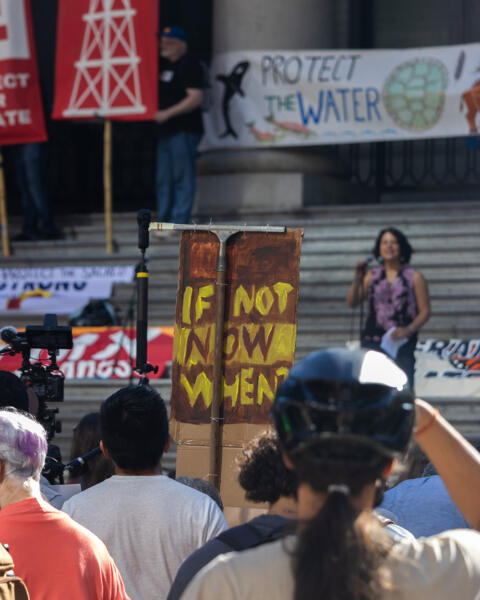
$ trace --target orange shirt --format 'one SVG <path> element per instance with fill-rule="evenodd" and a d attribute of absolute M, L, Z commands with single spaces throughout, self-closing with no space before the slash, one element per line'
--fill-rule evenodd
<path fill-rule="evenodd" d="M 42 500 L 31 498 L 5 506 L 0 512 L 0 542 L 9 544 L 9 549 L 15 564 L 14 573 L 24 580 L 32 600 L 128 600 L 120 574 L 116 566 L 102 541 L 88 530 L 75 522 L 67 515 Z"/>

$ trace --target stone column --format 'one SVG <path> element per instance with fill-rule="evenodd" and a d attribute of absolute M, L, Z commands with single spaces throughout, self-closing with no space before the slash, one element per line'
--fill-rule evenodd
<path fill-rule="evenodd" d="M 214 151 L 203 154 L 198 161 L 198 182 L 197 211 L 202 214 L 212 214 L 245 208 L 276 211 L 280 209 L 297 208 L 310 204 L 340 202 L 345 201 L 351 194 L 351 186 L 346 180 L 346 171 L 331 151 L 322 146 L 301 148 L 247 149 Z M 213 54 L 239 50 L 290 50 L 327 49 L 336 47 L 336 10 L 343 0 L 214 0 L 213 13 Z"/>

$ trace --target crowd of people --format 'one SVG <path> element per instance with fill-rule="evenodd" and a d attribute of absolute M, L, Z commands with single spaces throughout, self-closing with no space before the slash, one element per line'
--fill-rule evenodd
<path fill-rule="evenodd" d="M 368 299 L 368 309 L 362 335 L 362 348 L 317 350 L 294 366 L 277 391 L 271 414 L 272 426 L 245 444 L 237 459 L 238 481 L 245 499 L 258 504 L 264 511 L 246 523 L 228 528 L 220 492 L 204 480 L 162 473 L 162 457 L 170 445 L 167 409 L 161 396 L 147 383 L 122 388 L 104 400 L 98 413 L 86 414 L 74 429 L 71 458 L 91 453 L 91 460 L 74 463 L 69 479 L 81 489 L 65 499 L 44 476 L 46 456 L 51 454 L 45 430 L 36 419 L 39 403 L 16 375 L 0 371 L 0 543 L 8 546 L 16 576 L 22 579 L 32 599 L 199 600 L 281 599 L 304 600 L 442 599 L 473 600 L 480 599 L 480 436 L 463 437 L 432 405 L 415 397 L 413 389 L 413 354 L 417 333 L 430 315 L 428 288 L 423 276 L 408 265 L 413 248 L 401 231 L 391 228 L 380 231 L 373 252 L 381 266 L 368 271 L 366 260 L 358 262 L 346 302 L 352 307 Z"/>
<path fill-rule="evenodd" d="M 124 387 L 102 402 L 100 413 L 85 416 L 74 430 L 73 455 L 100 445 L 102 455 L 72 474 L 72 480 L 81 482 L 82 490 L 54 507 L 49 501 L 49 484 L 41 476 L 48 448 L 45 431 L 35 418 L 24 385 L 14 374 L 0 373 L 4 391 L 0 416 L 0 542 L 8 545 L 16 573 L 24 582 L 32 599 L 194 599 L 286 598 L 295 599 L 452 598 L 478 600 L 480 588 L 480 524 L 480 453 L 430 405 L 412 395 L 407 376 L 390 358 L 374 349 L 344 349 L 318 350 L 294 366 L 277 392 L 272 411 L 273 429 L 268 429 L 246 444 L 238 458 L 238 479 L 247 499 L 269 508 L 249 522 L 229 529 L 222 512 L 223 505 L 216 490 L 211 495 L 206 482 L 178 481 L 162 473 L 161 460 L 170 443 L 166 406 L 159 394 L 148 385 Z M 411 454 L 412 443 L 423 453 L 424 472 L 417 467 L 405 476 L 397 472 L 403 456 Z"/>

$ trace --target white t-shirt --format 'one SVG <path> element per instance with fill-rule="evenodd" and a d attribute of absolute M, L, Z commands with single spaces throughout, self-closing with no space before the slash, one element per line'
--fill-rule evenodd
<path fill-rule="evenodd" d="M 63 506 L 63 510 L 78 522 L 93 532 L 105 543 L 123 578 L 126 590 L 132 600 L 162 600 L 166 597 L 178 569 L 184 560 L 195 550 L 227 528 L 223 514 L 213 500 L 206 495 L 164 476 L 120 476 L 116 475 L 70 498 Z"/>
<path fill-rule="evenodd" d="M 398 542 L 394 547 L 389 560 L 392 576 L 392 589 L 384 592 L 383 600 L 478 600 L 480 596 L 480 533 L 469 530 L 454 530 L 433 537 L 410 541 Z M 185 590 L 181 600 L 211 600 L 215 598 L 223 600 L 292 600 L 294 592 L 294 580 L 290 565 L 291 558 L 289 552 L 295 541 L 294 537 L 285 539 L 239 553 L 230 553 L 219 556 L 200 571 Z"/>

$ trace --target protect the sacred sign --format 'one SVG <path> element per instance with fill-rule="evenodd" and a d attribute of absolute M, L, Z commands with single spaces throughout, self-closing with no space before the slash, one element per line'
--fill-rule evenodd
<path fill-rule="evenodd" d="M 277 388 L 285 379 L 294 361 L 300 249 L 303 230 L 287 229 L 285 233 L 238 233 L 228 240 L 224 324 L 223 378 L 223 416 L 225 424 L 245 423 L 262 424 L 269 422 L 269 413 Z M 219 243 L 215 234 L 203 231 L 182 233 L 179 282 L 176 312 L 172 374 L 171 417 L 178 422 L 201 424 L 209 423 L 213 386 L 213 372 L 216 308 L 216 272 Z"/>
<path fill-rule="evenodd" d="M 150 120 L 157 109 L 158 51 L 156 32 L 158 24 L 158 3 L 150 0 L 61 0 L 59 4 L 55 84 L 55 98 L 53 118 L 60 119 L 92 118 L 97 116 L 130 120 Z"/>
<path fill-rule="evenodd" d="M 45 141 L 46 134 L 37 67 L 29 0 L 0 0 L 0 145 Z"/>

